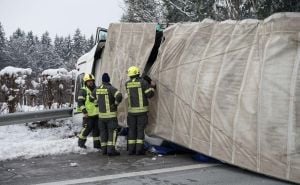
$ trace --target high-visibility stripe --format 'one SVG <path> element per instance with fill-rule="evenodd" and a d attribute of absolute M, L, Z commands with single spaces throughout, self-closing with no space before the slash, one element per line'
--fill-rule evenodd
<path fill-rule="evenodd" d="M 148 106 L 144 106 L 146 107 L 130 107 L 128 108 L 128 112 L 132 113 L 136 113 L 147 112 L 148 110 Z"/>
<path fill-rule="evenodd" d="M 129 88 L 127 92 L 128 94 L 128 106 L 130 109 L 131 105 L 131 100 L 130 95 L 130 91 Z"/>
<path fill-rule="evenodd" d="M 128 144 L 136 144 L 136 140 L 128 140 Z"/>
<path fill-rule="evenodd" d="M 106 111 L 108 114 L 110 112 L 110 108 L 109 99 L 108 95 L 105 95 L 105 99 Z"/>
<path fill-rule="evenodd" d="M 76 113 L 77 112 L 79 113 L 83 111 L 78 107 L 76 109 Z"/>
<path fill-rule="evenodd" d="M 137 86 L 137 88 L 141 87 L 141 83 L 139 82 L 128 82 L 127 84 L 127 88 L 136 88 Z"/>
<path fill-rule="evenodd" d="M 100 117 L 98 118 L 113 118 L 117 116 L 117 112 L 111 112 L 111 107 L 109 97 L 109 90 L 103 85 L 101 85 L 100 88 L 97 89 L 96 92 L 97 95 L 104 95 L 105 107 L 105 112 L 99 112 L 98 116 Z M 117 92 L 119 92 L 118 90 L 115 94 L 115 96 Z"/>
<path fill-rule="evenodd" d="M 83 104 L 82 106 L 80 106 L 81 111 L 82 110 L 86 108 Z"/>
<path fill-rule="evenodd" d="M 114 146 L 116 143 L 116 139 L 117 133 L 116 132 L 118 131 L 114 130 L 113 133 L 113 142 L 112 140 L 113 144 Z"/>
<path fill-rule="evenodd" d="M 100 140 L 99 137 L 93 137 L 93 141 L 97 141 Z"/>
<path fill-rule="evenodd" d="M 101 146 L 103 147 L 107 146 L 107 142 L 101 142 Z"/>
<path fill-rule="evenodd" d="M 112 141 L 108 141 L 107 144 L 109 146 L 114 146 Z"/>
<path fill-rule="evenodd" d="M 97 89 L 96 92 L 97 96 L 99 94 L 108 94 L 108 89 Z"/>
<path fill-rule="evenodd" d="M 99 118 L 113 118 L 117 116 L 117 112 L 113 112 L 103 113 L 99 112 Z"/>
<path fill-rule="evenodd" d="M 135 79 L 131 80 L 133 81 L 127 83 L 127 87 L 126 87 L 128 95 L 128 112 L 132 113 L 136 113 L 147 112 L 148 110 L 148 106 L 144 106 L 143 101 L 143 92 L 141 86 L 141 82 L 135 82 Z M 138 93 L 139 107 L 132 107 L 131 103 L 130 88 L 136 88 L 138 89 Z M 154 90 L 153 87 L 152 89 Z M 151 89 L 150 87 L 149 89 Z"/>
<path fill-rule="evenodd" d="M 84 132 L 86 128 L 83 128 L 80 133 L 79 137 L 80 139 L 84 139 L 85 141 L 86 138 L 87 137 L 83 136 L 83 132 Z"/>
<path fill-rule="evenodd" d="M 146 94 L 151 91 L 154 91 L 154 88 L 150 88 L 146 90 L 145 93 Z"/>
<path fill-rule="evenodd" d="M 117 91 L 116 91 L 114 95 L 114 98 L 116 98 L 116 96 L 121 92 Z"/>
<path fill-rule="evenodd" d="M 140 109 L 142 106 L 143 108 L 143 98 L 142 89 L 140 88 L 138 88 L 139 104 Z"/>
<path fill-rule="evenodd" d="M 78 96 L 78 100 L 79 99 L 85 100 L 85 97 L 81 96 Z"/>
<path fill-rule="evenodd" d="M 143 144 L 144 142 L 144 140 L 138 139 L 136 140 L 136 144 Z"/>
<path fill-rule="evenodd" d="M 86 88 L 82 88 L 86 90 L 87 94 L 85 98 L 85 107 L 82 108 L 82 106 L 80 107 L 81 109 L 86 108 L 86 110 L 88 114 L 88 116 L 93 116 L 98 115 L 98 109 L 95 105 L 95 103 L 90 101 L 89 95 L 93 94 L 92 93 L 89 88 L 85 87 Z"/>

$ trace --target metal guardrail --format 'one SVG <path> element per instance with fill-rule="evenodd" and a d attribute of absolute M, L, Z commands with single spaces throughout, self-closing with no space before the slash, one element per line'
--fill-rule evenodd
<path fill-rule="evenodd" d="M 15 113 L 0 115 L 0 126 L 16 124 L 31 122 L 48 120 L 53 119 L 64 118 L 68 117 L 72 117 L 73 108 L 66 108 L 62 109 L 58 109 L 46 110 L 30 112 L 25 112 Z"/>

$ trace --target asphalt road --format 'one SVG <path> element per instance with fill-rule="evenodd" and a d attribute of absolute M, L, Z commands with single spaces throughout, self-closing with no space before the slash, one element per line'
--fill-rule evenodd
<path fill-rule="evenodd" d="M 30 159 L 22 159 L 0 162 L 0 185 L 7 185 L 46 184 L 60 185 L 65 184 L 77 184 L 88 185 L 93 184 L 101 185 L 103 184 L 108 185 L 112 184 L 117 185 L 185 185 L 274 185 L 284 185 L 293 184 L 262 175 L 257 174 L 235 167 L 223 164 L 200 163 L 192 159 L 190 155 L 179 155 L 157 156 L 149 154 L 145 156 L 127 156 L 126 154 L 116 157 L 111 157 L 103 156 L 99 153 L 92 153 L 86 154 L 73 154 L 53 156 L 48 156 Z"/>

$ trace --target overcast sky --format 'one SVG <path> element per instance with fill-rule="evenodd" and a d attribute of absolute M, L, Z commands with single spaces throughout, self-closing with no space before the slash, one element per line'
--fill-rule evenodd
<path fill-rule="evenodd" d="M 103 27 L 108 28 L 110 22 L 119 22 L 123 12 L 122 8 L 123 6 L 123 0 L 0 0 L 0 21 L 3 27 L 7 37 L 9 37 L 18 27 L 27 32 L 32 30 L 34 34 L 40 37 L 47 29 L 53 39 L 56 34 L 62 36 L 73 35 L 77 27 L 89 38 L 91 34 L 95 34 L 96 27 Z"/>

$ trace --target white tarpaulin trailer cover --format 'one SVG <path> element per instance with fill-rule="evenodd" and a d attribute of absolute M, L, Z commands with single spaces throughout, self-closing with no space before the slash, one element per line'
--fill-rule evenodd
<path fill-rule="evenodd" d="M 131 66 L 138 66 L 142 72 L 145 67 L 155 41 L 156 28 L 156 24 L 152 23 L 111 23 L 108 30 L 108 35 L 103 55 L 103 59 L 98 70 L 100 70 L 101 75 L 105 72 L 111 76 L 111 81 L 112 85 L 116 87 L 125 96 L 125 84 L 128 79 L 127 74 L 127 69 Z M 126 125 L 127 105 L 127 98 L 126 95 L 124 99 L 121 104 L 118 108 L 118 116 L 119 124 L 123 126 Z"/>
<path fill-rule="evenodd" d="M 296 182 L 300 182 L 300 69 L 300 13 L 282 13 L 271 16 L 263 21 L 252 20 L 216 22 L 207 20 L 197 23 L 177 24 L 164 31 L 165 40 L 160 49 L 158 57 L 152 68 L 151 76 L 157 83 L 157 91 L 156 96 L 151 106 L 150 119 L 147 132 L 229 163 L 261 173 Z"/>
<path fill-rule="evenodd" d="M 151 78 L 157 82 L 157 89 L 155 97 L 151 100 L 149 122 L 146 132 L 150 135 L 154 135 L 234 165 L 264 174 L 291 181 L 300 183 L 300 66 L 300 13 L 280 13 L 272 16 L 262 21 L 252 20 L 216 22 L 208 19 L 198 23 L 186 23 L 176 24 L 164 30 L 164 41 L 160 48 L 158 56 L 150 72 Z M 109 29 L 107 42 L 105 47 L 101 72 L 109 72 L 112 77 L 112 84 L 125 93 L 126 70 L 131 65 L 137 65 L 143 69 L 153 46 L 155 35 L 155 24 L 126 24 L 112 24 Z M 119 120 L 124 122 L 126 109 L 126 98 L 120 109 Z"/>

